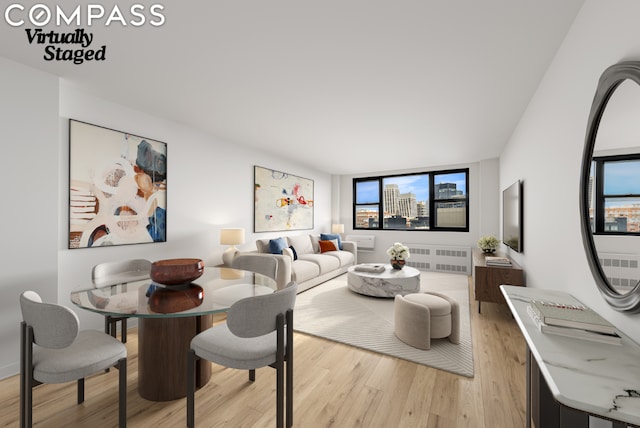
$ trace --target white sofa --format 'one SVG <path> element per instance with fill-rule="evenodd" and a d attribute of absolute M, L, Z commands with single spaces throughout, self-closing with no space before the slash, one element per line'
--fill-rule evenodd
<path fill-rule="evenodd" d="M 294 280 L 298 285 L 298 292 L 301 292 L 346 272 L 349 267 L 357 264 L 357 243 L 349 241 L 341 241 L 342 250 L 321 252 L 320 239 L 321 235 L 302 234 L 291 236 L 283 237 L 286 243 L 286 248 L 282 254 L 275 254 L 271 252 L 270 243 L 271 239 L 260 239 L 256 241 L 257 252 L 262 256 L 276 258 L 278 263 L 276 279 L 280 287 Z"/>

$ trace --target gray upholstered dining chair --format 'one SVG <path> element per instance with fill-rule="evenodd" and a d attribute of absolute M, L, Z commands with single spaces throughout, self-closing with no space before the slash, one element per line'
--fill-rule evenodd
<path fill-rule="evenodd" d="M 77 315 L 70 309 L 57 304 L 43 303 L 39 295 L 33 291 L 24 291 L 20 297 L 20 302 L 23 319 L 21 323 L 20 406 L 21 427 L 31 427 L 33 411 L 33 387 L 46 383 L 50 384 L 77 381 L 77 401 L 80 405 L 84 400 L 84 378 L 114 366 L 119 369 L 119 427 L 126 427 L 126 392 L 127 382 L 126 375 L 127 351 L 124 344 L 107 334 L 96 330 L 79 331 L 79 323 Z"/>
<path fill-rule="evenodd" d="M 276 258 L 258 254 L 238 254 L 233 260 L 231 266 L 232 268 L 246 270 L 262 274 L 271 278 L 277 279 L 278 262 Z"/>
<path fill-rule="evenodd" d="M 216 325 L 200 333 L 193 338 L 187 357 L 187 427 L 194 427 L 195 382 L 195 363 L 198 357 L 231 368 L 249 370 L 249 381 L 255 381 L 255 369 L 270 366 L 276 368 L 276 401 L 277 405 L 276 420 L 278 428 L 284 427 L 285 397 L 285 360 L 286 362 L 286 417 L 287 427 L 291 427 L 293 422 L 293 313 L 298 285 L 292 282 L 284 288 L 273 293 L 244 298 L 234 303 L 228 311 L 226 323 Z"/>
<path fill-rule="evenodd" d="M 152 264 L 151 261 L 144 259 L 132 259 L 128 260 L 101 263 L 94 266 L 92 270 L 92 281 L 97 288 L 105 287 L 143 279 L 149 278 Z M 117 332 L 117 323 L 121 321 L 121 341 L 126 344 L 127 320 L 127 316 L 117 316 L 105 315 L 105 332 L 116 338 Z"/>

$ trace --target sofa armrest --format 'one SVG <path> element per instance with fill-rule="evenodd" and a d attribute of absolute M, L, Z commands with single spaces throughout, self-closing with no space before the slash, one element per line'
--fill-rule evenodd
<path fill-rule="evenodd" d="M 292 272 L 292 260 L 290 256 L 284 255 L 271 254 L 267 256 L 275 257 L 278 261 L 278 265 L 276 279 L 277 284 L 279 289 L 283 288 L 291 282 Z"/>
<path fill-rule="evenodd" d="M 342 243 L 343 251 L 347 251 L 351 252 L 354 256 L 354 265 L 357 264 L 357 242 L 353 241 L 344 241 L 343 239 Z"/>
<path fill-rule="evenodd" d="M 255 251 L 245 252 L 253 255 L 257 255 L 263 257 L 271 257 L 276 259 L 278 263 L 277 268 L 275 281 L 277 282 L 278 289 L 284 288 L 291 280 L 292 274 L 292 269 L 291 264 L 292 262 L 291 257 L 284 255 L 264 253 L 259 253 Z M 243 252 L 238 252 L 237 255 L 243 254 Z"/>

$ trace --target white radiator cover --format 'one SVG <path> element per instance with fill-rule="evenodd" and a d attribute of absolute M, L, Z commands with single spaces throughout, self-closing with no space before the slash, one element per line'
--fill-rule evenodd
<path fill-rule="evenodd" d="M 357 247 L 358 251 L 373 251 L 375 244 L 375 235 L 347 235 L 345 238 L 346 241 L 352 241 L 357 243 Z"/>
<path fill-rule="evenodd" d="M 600 253 L 598 256 L 603 270 L 611 285 L 621 292 L 628 292 L 637 284 L 640 279 L 640 255 L 632 254 Z"/>
<path fill-rule="evenodd" d="M 463 246 L 431 245 L 432 244 L 405 244 L 409 249 L 411 255 L 407 261 L 407 265 L 420 270 L 434 271 L 467 275 L 471 275 L 471 248 Z"/>

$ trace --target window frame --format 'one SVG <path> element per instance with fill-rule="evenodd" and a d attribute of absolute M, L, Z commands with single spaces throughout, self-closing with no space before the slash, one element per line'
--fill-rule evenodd
<path fill-rule="evenodd" d="M 455 169 L 427 171 L 398 174 L 384 175 L 352 178 L 353 194 L 352 224 L 353 230 L 385 230 L 398 231 L 429 232 L 440 232 L 444 231 L 457 232 L 469 232 L 469 168 L 459 168 Z M 429 225 L 427 229 L 400 228 L 384 227 L 384 192 L 383 183 L 385 179 L 410 176 L 416 175 L 428 175 L 429 187 Z M 435 177 L 441 175 L 457 174 L 458 173 L 464 173 L 466 190 L 464 199 L 452 198 L 435 199 Z M 442 203 L 461 202 L 464 201 L 465 215 L 465 227 L 441 226 L 436 226 L 437 215 L 436 214 L 436 203 Z M 378 202 L 357 203 L 357 187 L 358 183 L 377 180 L 378 186 Z M 378 223 L 377 227 L 358 227 L 357 222 L 357 209 L 361 206 L 377 206 L 378 212 Z"/>
<path fill-rule="evenodd" d="M 377 207 L 378 221 L 380 225 L 381 216 L 383 217 L 384 214 L 382 210 L 382 194 L 383 192 L 381 188 L 382 184 L 381 180 L 379 180 L 379 177 L 373 177 L 369 178 L 361 178 L 353 179 L 353 229 L 366 230 L 377 230 L 379 228 L 371 228 L 357 227 L 356 214 L 357 207 L 361 206 L 364 207 L 374 206 Z M 377 182 L 378 190 L 378 197 L 377 202 L 373 201 L 360 202 L 359 204 L 357 201 L 357 184 L 365 182 Z"/>
<path fill-rule="evenodd" d="M 636 232 L 613 230 L 606 230 L 605 225 L 605 202 L 608 198 L 627 199 L 640 199 L 640 194 L 604 194 L 604 174 L 605 164 L 609 163 L 629 161 L 640 161 L 640 153 L 636 154 L 615 155 L 603 156 L 595 156 L 592 158 L 593 168 L 593 179 L 595 182 L 593 197 L 594 197 L 593 206 L 593 210 L 594 222 L 592 232 L 595 235 L 604 235 L 611 236 L 615 235 L 634 236 L 640 236 L 640 231 Z"/>

